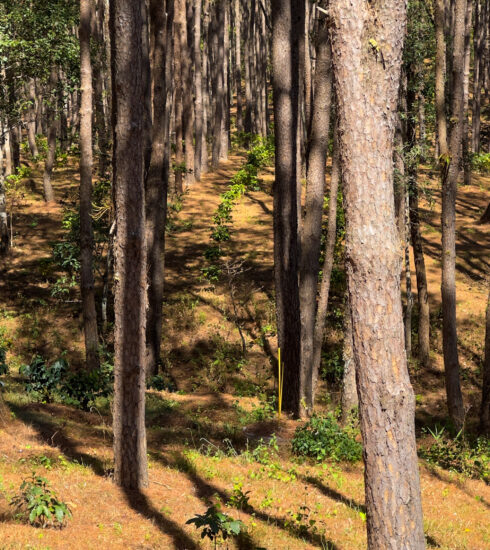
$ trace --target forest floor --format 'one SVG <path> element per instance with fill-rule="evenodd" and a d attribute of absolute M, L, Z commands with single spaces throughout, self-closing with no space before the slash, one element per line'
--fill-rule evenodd
<path fill-rule="evenodd" d="M 40 192 L 42 180 L 39 170 L 33 172 L 34 187 L 26 193 L 14 218 L 15 246 L 0 268 L 0 337 L 7 346 L 10 374 L 4 377 L 4 398 L 11 412 L 0 419 L 0 549 L 95 549 L 116 548 L 189 550 L 214 546 L 200 540 L 199 532 L 185 521 L 219 501 L 226 513 L 245 522 L 248 534 L 228 543 L 230 548 L 279 550 L 322 549 L 363 549 L 366 545 L 362 464 L 300 461 L 291 454 L 291 439 L 298 422 L 276 418 L 266 394 L 274 389 L 271 363 L 275 353 L 272 260 L 272 171 L 264 170 L 262 191 L 247 192 L 234 209 L 232 238 L 226 245 L 222 281 L 211 284 L 202 274 L 209 265 L 203 254 L 209 245 L 214 212 L 233 175 L 245 161 L 245 154 L 235 153 L 215 171 L 208 174 L 172 204 L 167 243 L 163 347 L 165 367 L 178 391 L 147 391 L 147 421 L 150 488 L 141 493 L 123 492 L 112 483 L 112 454 L 110 400 L 100 398 L 88 413 L 58 402 L 42 404 L 26 393 L 17 369 L 38 353 L 53 361 L 64 352 L 71 365 L 80 366 L 83 355 L 80 306 L 75 300 L 60 301 L 51 296 L 54 274 L 47 267 L 54 242 L 64 240 L 63 209 L 73 203 L 79 180 L 74 160 L 56 169 L 54 176 L 55 194 L 64 203 L 46 207 Z M 457 277 L 459 344 L 468 429 L 474 429 L 478 412 L 487 289 L 485 279 L 490 263 L 490 231 L 477 222 L 489 198 L 490 178 L 476 174 L 470 186 L 460 188 L 458 196 Z M 437 467 L 420 460 L 425 529 L 429 548 L 483 550 L 490 547 L 490 485 Z M 440 194 L 434 170 L 423 166 L 420 177 L 425 191 L 421 209 L 432 318 L 432 351 L 430 368 L 422 369 L 412 360 L 409 368 L 417 399 L 417 430 L 421 446 L 428 436 L 422 429 L 446 420 L 441 336 L 440 267 Z M 14 516 L 8 502 L 33 470 L 47 478 L 60 497 L 72 508 L 73 518 L 64 530 L 37 529 L 21 522 Z M 326 354 L 326 379 L 319 393 L 321 410 L 333 410 L 338 403 L 339 389 L 330 376 L 340 361 L 339 321 L 344 307 L 333 286 Z M 229 506 L 245 495 L 249 502 L 240 509 Z"/>

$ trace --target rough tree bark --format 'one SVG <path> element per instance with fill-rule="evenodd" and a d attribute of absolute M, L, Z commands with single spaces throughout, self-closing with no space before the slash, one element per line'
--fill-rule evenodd
<path fill-rule="evenodd" d="M 80 50 L 80 87 L 81 93 L 80 116 L 80 237 L 81 291 L 86 360 L 87 371 L 96 371 L 99 367 L 97 315 L 96 311 L 93 266 L 93 256 L 94 240 L 92 222 L 92 171 L 93 163 L 92 140 L 92 115 L 93 111 L 92 94 L 92 68 L 90 51 L 91 25 L 91 18 L 93 11 L 93 0 L 80 0 L 80 23 L 79 28 Z"/>
<path fill-rule="evenodd" d="M 330 128 L 330 121 L 332 81 L 330 45 L 326 18 L 323 18 L 317 37 L 316 56 L 317 61 L 314 79 L 315 94 L 312 109 L 311 131 L 309 137 L 307 184 L 305 207 L 301 236 L 300 285 L 299 292 L 301 307 L 301 376 L 302 398 L 306 410 L 301 413 L 311 414 L 313 410 L 315 389 L 319 366 L 315 362 L 315 325 L 317 309 L 317 299 L 319 264 L 321 244 L 327 150 Z M 330 196 L 336 207 L 336 193 Z M 330 273 L 323 273 L 323 277 L 330 279 Z M 325 253 L 330 257 L 330 249 Z M 321 320 L 324 324 L 325 315 Z"/>
<path fill-rule="evenodd" d="M 145 420 L 145 368 L 146 293 L 145 288 L 147 284 L 144 197 L 144 92 L 142 28 L 142 0 L 114 0 L 111 4 L 112 71 L 114 148 L 113 161 L 115 211 L 117 228 L 114 245 L 115 265 L 115 389 L 113 419 L 115 466 L 114 475 L 115 482 L 127 490 L 137 490 L 148 485 Z"/>
<path fill-rule="evenodd" d="M 167 5 L 163 10 L 161 0 L 150 0 L 150 30 L 153 44 L 152 67 L 153 124 L 152 133 L 152 150 L 145 191 L 146 211 L 146 229 L 148 272 L 148 302 L 146 336 L 146 376 L 157 374 L 159 365 L 162 329 L 162 315 L 164 283 L 164 255 L 168 181 L 167 143 L 165 130 L 167 100 L 166 65 L 166 51 Z"/>
<path fill-rule="evenodd" d="M 195 101 L 195 154 L 194 165 L 195 179 L 200 182 L 201 176 L 202 153 L 203 141 L 203 117 L 202 78 L 202 62 L 201 39 L 201 26 L 202 0 L 194 0 L 194 54 L 195 62 L 194 79 Z"/>
<path fill-rule="evenodd" d="M 301 400 L 300 359 L 301 349 L 300 342 L 301 324 L 298 279 L 299 257 L 297 196 L 298 183 L 297 162 L 297 136 L 299 120 L 298 110 L 299 84 L 299 40 L 304 31 L 304 0 L 272 0 L 272 51 L 275 134 L 274 231 L 274 260 L 278 339 L 284 362 L 284 410 L 296 416 L 300 416 Z"/>
<path fill-rule="evenodd" d="M 353 349 L 356 366 L 361 427 L 364 449 L 368 548 L 375 549 L 425 548 L 414 423 L 415 400 L 408 374 L 403 335 L 403 316 L 400 291 L 400 249 L 395 224 L 393 186 L 393 144 L 403 43 L 406 23 L 406 4 L 401 0 L 387 0 L 381 4 L 369 4 L 361 0 L 332 0 L 330 7 L 331 18 L 332 56 L 337 93 L 341 163 L 346 215 L 346 266 L 353 327 Z"/>
<path fill-rule="evenodd" d="M 464 71 L 464 43 L 466 0 L 455 0 L 454 27 L 452 58 L 452 80 L 451 126 L 449 134 L 449 148 L 447 154 L 440 159 L 442 182 L 442 213 L 441 217 L 442 231 L 442 281 L 441 285 L 443 328 L 443 348 L 446 390 L 449 414 L 454 424 L 458 429 L 464 425 L 464 410 L 460 379 L 460 371 L 458 353 L 456 309 L 456 283 L 455 279 L 456 269 L 456 206 L 457 184 L 461 166 L 462 150 L 462 142 L 464 123 L 464 89 L 463 83 Z M 443 151 L 441 146 L 441 156 Z"/>

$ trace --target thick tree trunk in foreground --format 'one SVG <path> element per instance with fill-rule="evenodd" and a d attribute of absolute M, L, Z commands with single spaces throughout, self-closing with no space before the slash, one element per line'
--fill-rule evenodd
<path fill-rule="evenodd" d="M 115 482 L 126 489 L 139 489 L 148 485 L 145 420 L 145 369 L 146 289 L 147 285 L 144 198 L 144 105 L 142 100 L 144 96 L 142 26 L 142 2 L 131 0 L 114 0 L 111 4 L 114 151 L 113 162 L 115 210 L 117 228 L 114 246 L 115 266 L 115 387 L 113 420 L 115 467 L 114 475 Z"/>
<path fill-rule="evenodd" d="M 274 257 L 278 342 L 281 349 L 284 365 L 284 394 L 283 398 L 284 410 L 296 416 L 300 415 L 302 388 L 301 388 L 300 365 L 301 348 L 300 344 L 301 324 L 298 280 L 299 258 L 297 196 L 299 177 L 297 171 L 297 136 L 299 121 L 298 108 L 299 86 L 299 40 L 304 31 L 304 1 L 280 0 L 272 0 L 272 55 L 275 132 L 274 234 Z"/>
<path fill-rule="evenodd" d="M 146 376 L 157 374 L 159 365 L 162 329 L 162 316 L 164 281 L 164 256 L 168 179 L 168 166 L 166 150 L 167 147 L 165 125 L 166 120 L 167 88 L 165 76 L 166 58 L 166 16 L 161 4 L 161 0 L 150 0 L 150 10 L 151 32 L 153 44 L 152 74 L 153 96 L 153 114 L 152 149 L 148 176 L 146 183 L 146 229 L 148 268 L 148 303 L 146 337 Z"/>
<path fill-rule="evenodd" d="M 489 291 L 486 313 L 485 349 L 484 353 L 483 370 L 482 399 L 480 413 L 480 432 L 487 435 L 490 435 L 490 288 Z"/>
<path fill-rule="evenodd" d="M 90 372 L 99 369 L 97 316 L 96 312 L 93 267 L 93 256 L 94 240 L 91 214 L 92 210 L 92 171 L 93 163 L 92 140 L 92 68 L 90 54 L 90 32 L 92 8 L 92 0 L 80 0 L 80 25 L 79 29 L 80 45 L 81 104 L 80 109 L 80 252 L 81 274 L 81 291 L 86 357 L 86 367 Z"/>
<path fill-rule="evenodd" d="M 346 263 L 353 330 L 353 349 L 356 366 L 361 426 L 364 448 L 368 548 L 373 549 L 425 549 L 414 423 L 415 401 L 408 374 L 403 335 L 403 318 L 400 290 L 400 253 L 394 213 L 393 178 L 393 144 L 406 12 L 405 3 L 400 0 L 388 0 L 381 5 L 365 3 L 361 0 L 333 0 L 330 7 L 332 22 L 332 55 L 337 93 L 340 151 L 346 215 Z M 371 37 L 376 39 L 377 48 L 368 42 Z"/>
<path fill-rule="evenodd" d="M 326 23 L 322 22 L 319 32 L 316 52 L 317 62 L 315 74 L 315 94 L 309 143 L 307 185 L 305 209 L 301 238 L 300 287 L 301 319 L 301 374 L 304 378 L 302 385 L 304 392 L 302 396 L 306 408 L 305 412 L 311 414 L 313 410 L 318 365 L 314 362 L 315 352 L 315 324 L 317 308 L 317 297 L 320 251 L 321 247 L 323 204 L 324 200 L 326 163 L 330 124 L 331 98 L 332 83 L 330 44 Z M 330 196 L 336 206 L 336 196 Z M 324 277 L 330 278 L 330 273 L 323 273 Z"/>
<path fill-rule="evenodd" d="M 446 389 L 449 414 L 456 428 L 462 428 L 464 421 L 464 410 L 460 379 L 460 372 L 458 352 L 456 308 L 456 208 L 457 183 L 460 172 L 462 149 L 462 142 L 464 123 L 464 91 L 463 87 L 464 65 L 464 41 L 466 0 L 455 0 L 455 31 L 453 44 L 452 65 L 452 91 L 451 122 L 449 148 L 446 157 L 441 157 L 442 186 L 442 213 L 441 217 L 442 231 L 442 282 L 441 286 L 443 326 L 443 348 Z"/>

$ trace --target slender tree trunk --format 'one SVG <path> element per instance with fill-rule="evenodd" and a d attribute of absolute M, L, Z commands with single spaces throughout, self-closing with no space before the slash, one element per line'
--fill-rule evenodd
<path fill-rule="evenodd" d="M 166 211 L 167 205 L 168 171 L 165 160 L 167 147 L 165 131 L 166 107 L 166 86 L 165 69 L 167 61 L 166 56 L 166 14 L 167 10 L 162 9 L 161 0 L 151 0 L 150 7 L 151 32 L 153 44 L 152 74 L 153 94 L 153 117 L 152 150 L 148 177 L 146 183 L 146 230 L 148 265 L 148 303 L 146 337 L 146 372 L 148 376 L 157 374 L 159 366 L 162 329 L 162 316 L 164 281 L 164 258 Z"/>
<path fill-rule="evenodd" d="M 201 173 L 206 173 L 208 169 L 208 114 L 210 111 L 209 88 L 209 58 L 210 54 L 209 39 L 209 22 L 210 16 L 209 9 L 209 0 L 204 0 L 203 9 L 203 38 L 202 67 L 202 104 L 203 109 L 201 149 Z"/>
<path fill-rule="evenodd" d="M 186 26 L 186 9 L 185 0 L 175 0 L 174 3 L 174 101 L 175 126 L 175 162 L 176 166 L 175 175 L 175 191 L 180 195 L 183 191 L 183 169 L 185 162 L 184 158 L 183 139 L 183 104 L 184 100 L 183 93 L 184 82 L 183 75 L 183 62 L 182 57 L 185 51 L 182 51 L 182 41 L 180 37 Z"/>
<path fill-rule="evenodd" d="M 4 255 L 7 253 L 10 243 L 8 225 L 8 218 L 6 206 L 6 199 L 4 182 L 3 167 L 2 168 L 3 160 L 3 153 L 0 157 L 0 256 Z"/>
<path fill-rule="evenodd" d="M 355 364 L 353 354 L 353 338 L 351 312 L 348 292 L 346 292 L 344 323 L 343 358 L 343 364 L 344 370 L 343 374 L 341 407 L 342 413 L 342 424 L 347 424 L 353 413 L 359 406 L 356 383 Z"/>
<path fill-rule="evenodd" d="M 92 222 L 92 169 L 93 163 L 92 140 L 92 70 L 90 50 L 90 40 L 91 16 L 93 12 L 92 0 L 80 0 L 80 25 L 79 29 L 80 49 L 81 100 L 80 113 L 80 252 L 81 274 L 81 293 L 87 370 L 94 371 L 99 368 L 97 315 L 96 311 L 93 266 L 93 254 L 94 242 Z"/>
<path fill-rule="evenodd" d="M 115 466 L 114 475 L 115 482 L 127 490 L 138 490 L 148 485 L 148 475 L 145 422 L 145 368 L 146 293 L 145 288 L 147 283 L 144 196 L 144 97 L 142 15 L 142 2 L 131 0 L 115 0 L 111 3 L 112 67 L 113 85 L 114 151 L 113 162 L 115 213 L 117 226 L 114 247 L 115 265 L 115 389 L 113 419 Z"/>
<path fill-rule="evenodd" d="M 464 176 L 464 185 L 471 185 L 471 163 L 470 138 L 469 131 L 470 127 L 469 120 L 469 97 L 470 75 L 471 51 L 471 36 L 472 26 L 473 0 L 467 0 L 465 19 L 464 52 L 463 96 L 463 111 L 464 115 L 462 143 L 462 153 Z"/>
<path fill-rule="evenodd" d="M 408 374 L 403 334 L 403 317 L 400 289 L 400 263 L 399 244 L 395 224 L 393 188 L 393 143 L 407 5 L 400 0 L 388 0 L 382 4 L 368 4 L 360 0 L 333 0 L 330 6 L 332 40 L 332 57 L 336 83 L 339 120 L 339 135 L 346 218 L 346 262 L 353 329 L 353 349 L 356 366 L 361 427 L 364 449 L 368 549 L 409 549 L 425 549 L 414 423 L 415 401 Z M 368 37 L 375 37 L 379 50 L 369 46 Z"/>
<path fill-rule="evenodd" d="M 446 104 L 445 93 L 446 65 L 446 43 L 444 31 L 445 27 L 445 13 L 444 0 L 435 0 L 434 5 L 435 38 L 436 42 L 435 75 L 435 105 L 436 111 L 437 141 L 438 157 L 444 163 L 448 153 L 447 134 Z"/>
<path fill-rule="evenodd" d="M 182 116 L 183 134 L 185 145 L 185 165 L 186 169 L 185 178 L 185 182 L 187 186 L 193 184 L 195 180 L 194 169 L 195 160 L 194 145 L 194 111 L 193 82 L 191 62 L 191 53 L 188 44 L 188 39 L 186 15 L 186 4 L 185 0 L 177 0 L 183 3 L 182 9 L 183 17 L 179 22 L 179 34 L 177 37 L 180 41 L 180 48 L 182 59 L 182 73 L 183 95 Z"/>
<path fill-rule="evenodd" d="M 50 202 L 54 201 L 54 193 L 51 181 L 52 172 L 56 154 L 57 123 L 55 113 L 55 102 L 57 81 L 58 77 L 56 68 L 51 69 L 50 82 L 50 96 L 47 109 L 48 128 L 47 143 L 48 149 L 45 164 L 43 179 L 44 197 L 46 202 Z"/>
<path fill-rule="evenodd" d="M 460 371 L 458 353 L 456 310 L 456 205 L 457 183 L 460 171 L 464 122 L 463 76 L 464 72 L 464 43 L 466 0 L 455 0 L 455 31 L 453 43 L 452 64 L 452 86 L 453 84 L 449 150 L 447 156 L 441 159 L 442 181 L 442 282 L 441 286 L 442 300 L 443 332 L 443 348 L 446 388 L 449 414 L 454 424 L 458 429 L 464 426 L 464 410 L 460 379 Z"/>
<path fill-rule="evenodd" d="M 219 160 L 228 160 L 230 120 L 230 103 L 229 80 L 230 34 L 229 30 L 230 18 L 230 0 L 223 0 L 220 4 L 219 9 L 223 11 L 223 25 L 220 29 L 220 45 L 223 49 L 222 58 L 220 52 L 220 59 L 222 59 L 222 73 L 223 92 L 221 97 L 222 101 L 222 112 L 220 138 L 220 147 Z"/>
<path fill-rule="evenodd" d="M 235 69 L 234 76 L 235 80 L 236 96 L 237 97 L 236 102 L 236 124 L 237 132 L 239 133 L 243 132 L 243 117 L 242 94 L 242 69 L 241 46 L 241 35 L 242 13 L 240 0 L 234 0 L 235 24 L 234 26 L 235 30 Z"/>
<path fill-rule="evenodd" d="M 297 196 L 298 179 L 296 158 L 297 154 L 298 111 L 300 51 L 299 44 L 300 37 L 304 32 L 304 1 L 280 0 L 272 0 L 272 50 L 275 138 L 274 229 L 274 256 L 278 341 L 284 362 L 284 409 L 296 416 L 300 415 L 302 389 L 300 374 L 300 358 L 301 350 L 300 341 L 301 325 L 298 280 L 299 256 Z"/>
<path fill-rule="evenodd" d="M 195 101 L 195 158 L 194 163 L 195 179 L 200 182 L 201 174 L 203 135 L 203 123 L 202 74 L 201 28 L 202 0 L 194 0 L 194 50 L 195 64 L 194 79 Z"/>
<path fill-rule="evenodd" d="M 319 30 L 316 51 L 317 64 L 315 74 L 315 97 L 312 109 L 312 121 L 309 142 L 307 184 L 305 208 L 301 238 L 300 285 L 299 292 L 301 307 L 301 374 L 304 378 L 302 384 L 304 391 L 302 398 L 306 410 L 301 412 L 309 414 L 313 412 L 316 371 L 317 366 L 314 362 L 315 348 L 315 324 L 317 308 L 317 296 L 320 252 L 321 246 L 323 205 L 324 201 L 326 163 L 330 124 L 331 99 L 332 95 L 332 81 L 330 45 L 325 18 Z M 330 278 L 330 274 L 323 273 L 324 277 Z M 337 198 L 332 196 L 335 203 Z"/>
<path fill-rule="evenodd" d="M 29 106 L 27 114 L 28 118 L 27 125 L 27 130 L 29 147 L 32 157 L 36 158 L 39 154 L 36 142 L 36 97 L 34 79 L 30 79 L 27 88 L 29 102 Z"/>
<path fill-rule="evenodd" d="M 225 15 L 222 6 L 216 5 L 214 9 L 216 10 L 215 17 L 213 24 L 212 41 L 214 53 L 216 57 L 215 62 L 213 84 L 213 93 L 214 113 L 212 151 L 212 161 L 213 167 L 217 167 L 221 158 L 222 136 L 224 125 L 224 112 L 225 98 L 224 100 L 225 89 L 223 63 L 224 55 L 224 35 Z"/>
<path fill-rule="evenodd" d="M 322 268 L 322 277 L 319 294 L 315 323 L 314 337 L 313 376 L 312 384 L 313 390 L 313 404 L 317 388 L 319 374 L 321 363 L 321 353 L 325 331 L 325 322 L 328 306 L 331 275 L 334 263 L 334 256 L 337 234 L 337 201 L 340 178 L 340 168 L 337 127 L 337 123 L 334 126 L 334 136 L 332 166 L 331 172 L 327 230 L 324 255 L 324 262 Z"/>
<path fill-rule="evenodd" d="M 480 427 L 479 425 L 480 432 L 486 435 L 490 435 L 490 287 L 489 292 L 486 313 L 485 349 L 484 353 L 483 368 L 482 400 L 481 402 L 480 417 Z"/>

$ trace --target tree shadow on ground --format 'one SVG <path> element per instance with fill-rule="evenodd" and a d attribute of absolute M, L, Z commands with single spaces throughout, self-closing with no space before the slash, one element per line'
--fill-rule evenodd
<path fill-rule="evenodd" d="M 145 518 L 150 520 L 159 528 L 161 532 L 170 536 L 174 542 L 174 546 L 176 550 L 198 550 L 201 546 L 193 540 L 183 529 L 179 527 L 177 523 L 171 520 L 155 509 L 147 497 L 140 491 L 135 490 L 123 489 L 127 502 L 131 508 Z"/>

